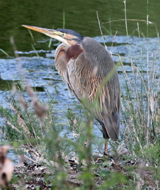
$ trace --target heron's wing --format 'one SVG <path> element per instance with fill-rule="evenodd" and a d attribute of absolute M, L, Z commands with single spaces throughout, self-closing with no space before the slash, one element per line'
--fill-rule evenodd
<path fill-rule="evenodd" d="M 82 52 L 77 59 L 72 59 L 68 62 L 67 69 L 68 80 L 70 87 L 73 91 L 77 98 L 80 100 L 83 98 L 85 98 L 92 102 L 93 102 L 97 93 L 98 88 L 99 89 L 100 85 L 104 79 L 107 75 L 108 71 L 106 71 L 106 76 L 105 75 L 105 71 L 100 71 L 107 68 L 105 67 L 108 67 L 104 65 L 104 69 L 98 62 L 97 58 L 92 55 L 85 52 Z M 100 95 L 98 99 L 100 109 L 98 108 L 94 108 L 94 111 L 91 107 L 87 109 L 89 109 L 101 123 L 103 123 L 108 136 L 114 140 L 118 140 L 119 126 L 119 120 L 120 98 L 120 89 L 118 77 L 117 73 L 115 73 L 113 77 L 112 76 L 108 83 L 104 85 L 100 93 Z M 112 63 L 112 68 L 109 69 L 111 70 L 114 66 L 113 60 Z M 112 59 L 110 57 L 107 59 L 111 59 L 110 62 Z"/>

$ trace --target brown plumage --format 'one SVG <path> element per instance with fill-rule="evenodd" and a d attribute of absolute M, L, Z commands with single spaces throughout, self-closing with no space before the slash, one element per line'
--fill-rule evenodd
<path fill-rule="evenodd" d="M 69 49 L 76 45 L 69 47 L 62 44 L 57 48 L 55 56 L 55 62 L 57 69 L 62 77 L 69 87 L 74 93 L 76 97 L 80 100 L 83 98 L 87 98 L 91 103 L 94 99 L 101 83 L 108 74 L 115 66 L 110 55 L 101 44 L 91 38 L 85 37 L 82 42 L 83 44 L 83 51 L 76 50 L 79 52 L 74 51 L 75 54 L 80 53 L 76 58 L 70 58 L 70 60 L 66 59 L 68 50 Z M 119 120 L 120 98 L 120 87 L 117 72 L 111 78 L 107 84 L 103 87 L 102 92 L 99 98 L 99 105 L 102 110 L 101 112 L 96 110 L 95 109 L 93 113 L 98 121 L 101 123 L 103 130 L 103 135 L 105 139 L 109 137 L 113 140 L 117 140 L 119 132 Z"/>
<path fill-rule="evenodd" d="M 110 55 L 102 45 L 95 40 L 91 38 L 87 37 L 83 37 L 79 34 L 74 31 L 65 29 L 61 29 L 53 30 L 36 27 L 29 26 L 25 26 L 25 27 L 41 32 L 62 42 L 56 49 L 55 58 L 55 64 L 58 71 L 62 78 L 68 86 L 70 90 L 72 90 L 77 98 L 81 101 L 81 99 L 86 98 L 90 102 L 94 102 L 97 92 L 99 92 L 101 85 L 104 80 L 108 75 L 111 72 L 115 69 L 115 65 Z M 91 107 L 87 107 L 89 110 L 100 123 L 102 127 L 103 137 L 106 139 L 110 138 L 113 140 L 117 140 L 119 135 L 120 119 L 120 86 L 117 71 L 115 71 L 111 76 L 107 84 L 103 85 L 98 98 L 99 105 L 100 109 L 93 110 Z"/>

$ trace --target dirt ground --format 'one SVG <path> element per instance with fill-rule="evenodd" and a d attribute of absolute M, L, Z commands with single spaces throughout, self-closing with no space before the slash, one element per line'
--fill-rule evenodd
<path fill-rule="evenodd" d="M 107 171 L 123 173 L 126 177 L 129 180 L 133 180 L 134 183 L 134 180 L 137 185 L 136 184 L 136 189 L 141 189 L 144 185 L 148 187 L 150 190 L 155 189 L 159 182 L 153 180 L 153 173 L 143 164 L 141 162 L 133 161 L 122 162 L 116 161 L 112 159 L 108 160 L 105 165 L 104 162 L 100 160 L 96 163 L 98 166 L 100 168 Z M 14 173 L 14 175 L 16 175 L 18 179 L 18 183 L 12 184 L 12 189 L 31 189 L 36 190 L 37 186 L 41 190 L 45 190 L 50 189 L 54 186 L 50 183 L 46 184 L 44 180 L 44 176 L 46 175 L 51 176 L 51 174 L 49 170 L 45 167 L 41 165 L 33 164 L 29 165 L 19 165 L 15 166 Z M 79 180 L 78 177 L 81 173 L 82 171 L 78 169 L 77 165 L 72 163 L 68 163 L 68 166 L 66 171 L 67 173 L 67 177 L 66 186 L 79 187 L 83 184 L 83 181 Z M 95 179 L 94 177 L 95 184 L 97 187 L 103 184 L 103 180 L 100 176 L 98 170 L 95 170 L 94 173 Z M 134 175 L 131 174 L 130 170 L 125 169 L 127 168 L 126 166 L 130 167 L 134 167 L 135 169 L 134 171 L 136 175 L 138 180 L 135 179 Z M 120 187 L 120 185 L 118 189 L 122 189 Z M 125 162 L 125 168 L 124 166 L 124 162 Z"/>

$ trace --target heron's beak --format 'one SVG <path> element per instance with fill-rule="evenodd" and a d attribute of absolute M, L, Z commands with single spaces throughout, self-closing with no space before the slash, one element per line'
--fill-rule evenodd
<path fill-rule="evenodd" d="M 44 28 L 33 26 L 26 25 L 22 25 L 22 26 L 35 31 L 42 33 L 50 37 L 58 40 L 62 42 L 67 44 L 67 41 L 65 40 L 63 36 L 65 35 L 65 34 L 59 31 L 53 30 L 55 29 L 50 29 Z"/>

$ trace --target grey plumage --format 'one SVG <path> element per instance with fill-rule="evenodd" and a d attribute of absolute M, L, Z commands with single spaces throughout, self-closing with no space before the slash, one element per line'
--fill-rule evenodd
<path fill-rule="evenodd" d="M 63 43 L 57 48 L 55 58 L 55 62 L 57 69 L 61 75 L 63 80 L 67 83 L 68 87 L 73 91 L 76 97 L 80 100 L 83 98 L 87 98 L 90 102 L 94 101 L 95 96 L 102 82 L 113 69 L 114 69 L 115 65 L 110 55 L 102 45 L 93 39 L 88 37 L 83 37 L 81 48 L 84 50 L 76 59 L 70 59 L 68 63 L 66 61 L 66 53 L 69 47 Z M 99 121 L 102 126 L 103 136 L 105 138 L 110 138 L 113 140 L 118 140 L 120 121 L 119 117 L 120 105 L 120 88 L 118 75 L 116 71 L 107 84 L 106 83 L 102 89 L 101 95 L 98 100 L 101 111 L 97 110 L 92 111 L 92 108 L 88 108 L 94 115 L 97 120 Z"/>
<path fill-rule="evenodd" d="M 42 33 L 46 35 L 56 39 L 62 42 L 57 48 L 55 54 L 55 64 L 60 74 L 70 90 L 72 90 L 75 95 L 79 101 L 83 103 L 82 100 L 83 98 L 87 99 L 89 103 L 94 101 L 97 98 L 99 106 L 93 108 L 87 104 L 83 105 L 94 115 L 94 117 L 98 120 L 102 127 L 103 137 L 106 139 L 111 138 L 113 141 L 118 139 L 120 123 L 120 86 L 117 72 L 115 68 L 115 65 L 110 55 L 102 45 L 93 39 L 88 37 L 83 37 L 78 33 L 72 30 L 68 29 L 59 29 L 55 30 L 51 29 L 43 28 L 35 26 L 23 25 L 25 27 Z M 105 145 L 104 154 L 106 158 L 108 149 L 108 140 L 106 140 Z M 106 76 L 108 80 L 106 84 Z M 100 95 L 97 97 L 97 93 Z"/>

